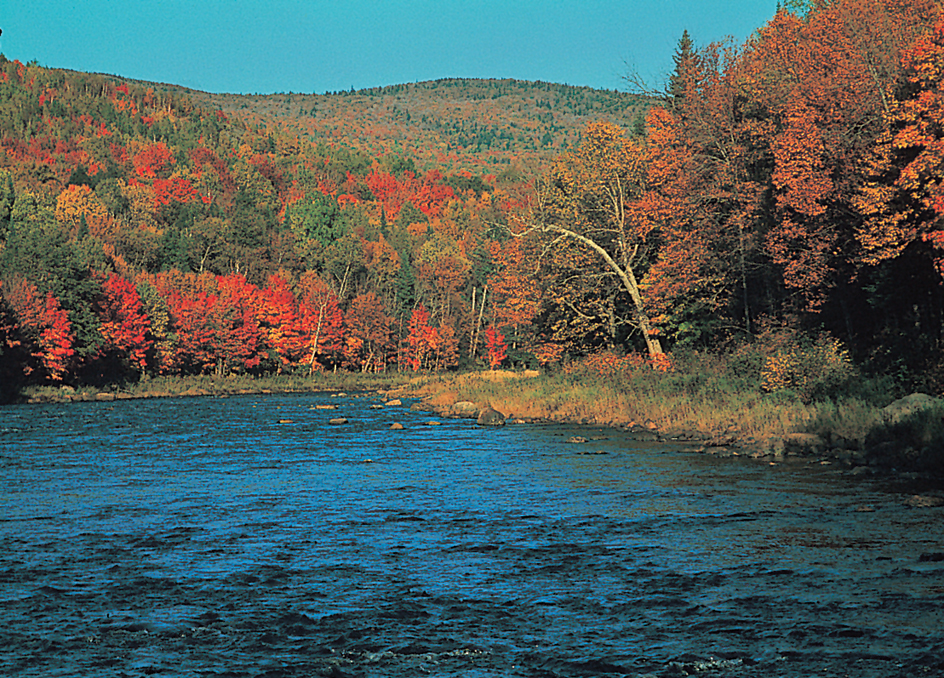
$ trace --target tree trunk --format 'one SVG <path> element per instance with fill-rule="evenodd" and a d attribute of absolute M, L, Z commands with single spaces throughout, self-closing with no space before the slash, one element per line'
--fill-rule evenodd
<path fill-rule="evenodd" d="M 650 357 L 655 357 L 664 353 L 658 338 L 652 334 L 652 329 L 633 270 L 631 266 L 621 267 L 605 249 L 590 238 L 563 227 L 555 225 L 544 226 L 544 230 L 557 233 L 574 239 L 588 246 L 602 257 L 608 266 L 620 279 L 623 287 L 633 301 L 637 322 L 645 340 Z"/>

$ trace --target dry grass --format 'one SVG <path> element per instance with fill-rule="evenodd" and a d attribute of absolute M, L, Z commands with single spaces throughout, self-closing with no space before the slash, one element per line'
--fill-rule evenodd
<path fill-rule="evenodd" d="M 339 372 L 335 373 L 317 373 L 313 375 L 276 375 L 259 377 L 250 375 L 231 375 L 223 377 L 204 375 L 147 378 L 136 383 L 104 388 L 85 386 L 75 389 L 69 387 L 51 386 L 29 387 L 22 395 L 24 400 L 59 402 L 74 399 L 93 399 L 100 394 L 138 398 L 201 395 L 217 396 L 256 393 L 273 393 L 383 390 L 401 386 L 408 380 L 398 373 L 370 374 Z"/>
<path fill-rule="evenodd" d="M 485 372 L 454 375 L 433 375 L 413 380 L 408 388 L 411 393 L 424 398 L 432 408 L 446 409 L 455 402 L 467 400 L 482 406 L 490 405 L 510 417 L 528 419 L 541 419 L 616 426 L 644 425 L 651 422 L 667 433 L 687 432 L 709 435 L 736 429 L 740 436 L 758 439 L 804 429 L 818 414 L 817 406 L 804 404 L 798 400 L 747 391 L 729 390 L 696 384 L 681 389 L 667 377 L 649 375 L 637 384 L 623 380 L 597 379 L 587 376 L 519 374 L 514 379 L 505 374 L 498 378 Z"/>
<path fill-rule="evenodd" d="M 741 438 L 758 440 L 797 431 L 810 431 L 825 436 L 862 440 L 881 418 L 877 406 L 851 398 L 836 404 L 831 402 L 807 404 L 789 393 L 764 394 L 755 384 L 735 378 L 704 362 L 685 371 L 660 373 L 644 367 L 612 374 L 600 374 L 585 370 L 551 374 L 504 370 L 417 375 L 392 372 L 380 375 L 331 373 L 309 376 L 237 377 L 218 378 L 205 376 L 148 379 L 120 390 L 131 397 L 272 392 L 396 390 L 400 394 L 422 397 L 433 409 L 445 411 L 458 401 L 470 401 L 481 407 L 490 406 L 513 418 L 550 420 L 612 426 L 653 425 L 665 433 L 694 433 L 708 436 L 733 431 Z M 60 388 L 45 387 L 28 390 L 25 396 L 59 401 L 64 394 Z M 77 397 L 94 398 L 96 389 L 81 389 Z"/>

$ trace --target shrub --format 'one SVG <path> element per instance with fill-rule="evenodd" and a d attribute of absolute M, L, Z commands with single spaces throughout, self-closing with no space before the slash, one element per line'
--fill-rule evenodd
<path fill-rule="evenodd" d="M 760 373 L 762 390 L 769 393 L 785 390 L 792 390 L 805 402 L 836 397 L 842 394 L 856 375 L 856 371 L 849 359 L 848 353 L 837 340 L 824 333 L 812 338 L 795 335 L 788 336 L 785 342 L 782 336 L 775 337 L 771 343 L 779 345 L 765 360 Z"/>
<path fill-rule="evenodd" d="M 543 343 L 535 348 L 533 352 L 537 361 L 542 367 L 546 367 L 550 365 L 555 365 L 559 363 L 564 352 L 564 345 L 553 343 Z"/>
<path fill-rule="evenodd" d="M 564 366 L 563 370 L 566 375 L 579 375 L 588 374 L 593 376 L 605 378 L 612 377 L 625 377 L 632 371 L 647 365 L 646 359 L 641 354 L 622 354 L 612 350 L 603 350 L 579 359 L 575 359 Z"/>

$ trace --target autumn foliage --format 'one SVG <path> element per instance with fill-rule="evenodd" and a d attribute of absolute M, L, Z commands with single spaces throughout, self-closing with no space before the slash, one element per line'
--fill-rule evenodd
<path fill-rule="evenodd" d="M 787 3 L 744 44 L 725 42 L 698 46 L 685 34 L 666 90 L 632 99 L 634 122 L 625 126 L 626 110 L 579 111 L 588 123 L 581 138 L 555 139 L 545 120 L 546 151 L 519 147 L 520 158 L 557 158 L 525 172 L 511 162 L 516 143 L 533 144 L 532 130 L 519 129 L 522 141 L 456 122 L 448 144 L 423 153 L 421 163 L 384 135 L 407 126 L 409 115 L 387 109 L 389 126 L 340 123 L 310 143 L 308 123 L 232 115 L 195 105 L 194 100 L 106 76 L 78 74 L 0 59 L 0 371 L 18 383 L 119 382 L 148 375 L 451 369 L 458 366 L 516 364 L 559 365 L 580 357 L 593 370 L 674 369 L 669 353 L 678 348 L 715 349 L 753 340 L 770 324 L 840 340 L 851 360 L 919 380 L 944 360 L 944 101 L 944 17 L 932 0 L 839 0 L 827 3 Z M 764 368 L 770 390 L 796 381 L 797 357 L 786 351 Z M 549 89 L 533 103 L 552 122 L 577 110 Z M 539 84 L 510 83 L 495 89 L 539 92 Z M 486 86 L 448 82 L 427 89 Z M 338 109 L 348 94 L 322 102 Z M 425 115 L 413 127 L 439 124 Z"/>
<path fill-rule="evenodd" d="M 101 349 L 102 353 L 110 353 L 121 362 L 141 373 L 147 369 L 153 346 L 153 341 L 150 335 L 150 323 L 135 286 L 115 273 L 111 273 L 101 284 L 102 294 L 97 308 L 103 342 Z"/>
<path fill-rule="evenodd" d="M 73 346 L 74 340 L 67 314 L 51 293 L 42 294 L 30 283 L 21 279 L 7 280 L 2 287 L 3 299 L 12 311 L 15 330 L 6 340 L 7 348 L 20 347 L 26 355 L 20 366 L 24 376 L 59 382 L 67 375 L 74 352 Z"/>
<path fill-rule="evenodd" d="M 504 335 L 497 329 L 493 326 L 489 326 L 486 332 L 486 346 L 488 366 L 492 369 L 494 369 L 501 365 L 507 358 L 507 348 Z"/>

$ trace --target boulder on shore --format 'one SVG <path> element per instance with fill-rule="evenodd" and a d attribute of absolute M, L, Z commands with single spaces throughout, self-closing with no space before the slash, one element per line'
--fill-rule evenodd
<path fill-rule="evenodd" d="M 477 418 L 477 424 L 483 426 L 504 426 L 506 419 L 505 415 L 491 407 L 487 407 L 480 412 Z"/>
<path fill-rule="evenodd" d="M 453 404 L 451 408 L 451 415 L 461 418 L 477 418 L 480 409 L 471 401 L 460 401 Z"/>
<path fill-rule="evenodd" d="M 920 411 L 936 408 L 941 408 L 944 404 L 942 400 L 923 393 L 914 393 L 896 400 L 882 409 L 882 413 L 885 423 L 893 425 L 898 423 L 909 416 Z"/>
<path fill-rule="evenodd" d="M 820 436 L 810 433 L 795 432 L 783 435 L 784 450 L 785 454 L 801 456 L 817 455 L 826 451 L 826 445 L 824 440 Z"/>

